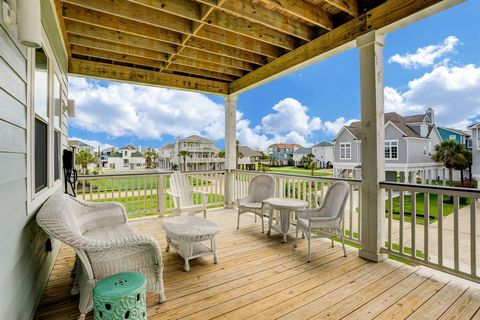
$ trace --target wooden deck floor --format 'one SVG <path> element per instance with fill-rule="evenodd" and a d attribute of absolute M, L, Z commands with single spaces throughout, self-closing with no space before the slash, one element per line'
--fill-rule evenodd
<path fill-rule="evenodd" d="M 208 212 L 208 217 L 221 225 L 221 232 L 218 238 L 219 254 L 219 264 L 214 265 L 210 256 L 191 262 L 191 272 L 183 272 L 183 260 L 173 251 L 163 254 L 165 267 L 164 274 L 167 302 L 161 305 L 157 304 L 158 294 L 148 294 L 148 319 L 209 319 L 213 318 L 236 319 L 258 318 L 265 319 L 326 319 L 371 319 L 480 319 L 480 290 L 478 285 L 439 273 L 426 268 L 409 266 L 390 260 L 379 263 L 372 263 L 358 257 L 358 252 L 350 247 L 348 257 L 343 257 L 340 246 L 331 248 L 328 241 L 316 240 L 313 246 L 313 263 L 306 263 L 306 241 L 300 241 L 298 248 L 294 249 L 291 240 L 288 244 L 279 243 L 280 236 L 274 233 L 271 237 L 261 233 L 260 223 L 254 224 L 253 217 L 242 216 L 241 229 L 235 230 L 236 212 L 232 210 L 218 210 Z M 63 246 L 36 314 L 36 319 L 75 319 L 78 315 L 78 298 L 69 296 L 72 281 L 70 273 L 74 260 L 74 253 L 69 247 Z M 159 218 L 132 220 L 133 227 L 141 232 L 153 235 L 165 249 L 165 241 Z M 88 319 L 93 319 L 91 312 Z"/>

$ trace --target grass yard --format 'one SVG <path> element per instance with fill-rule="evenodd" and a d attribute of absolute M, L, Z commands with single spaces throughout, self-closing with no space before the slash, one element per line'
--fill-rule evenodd
<path fill-rule="evenodd" d="M 416 220 L 418 224 L 424 224 L 424 194 L 419 192 L 416 196 Z M 430 223 L 437 221 L 438 217 L 438 206 L 437 195 L 431 193 L 429 200 L 429 208 L 430 212 L 429 215 Z M 404 221 L 411 222 L 412 199 L 412 195 L 405 195 L 404 198 Z M 449 198 L 448 196 L 443 196 L 443 217 L 450 215 L 454 210 L 453 204 L 448 202 Z M 399 221 L 400 215 L 400 200 L 398 196 L 393 199 L 393 218 Z M 467 200 L 459 205 L 461 209 L 469 204 L 469 199 L 465 199 Z M 388 200 L 386 200 L 386 217 L 388 217 L 388 211 L 389 205 Z"/>
<path fill-rule="evenodd" d="M 93 192 L 97 192 L 127 190 L 137 189 L 142 190 L 148 190 L 152 188 L 155 189 L 157 186 L 157 177 L 141 177 L 137 178 L 133 177 L 127 178 L 101 178 L 97 180 L 92 179 L 87 181 L 91 183 Z M 192 186 L 208 186 L 212 183 L 208 180 L 192 177 L 190 179 Z M 170 182 L 168 178 L 166 182 L 166 187 L 169 188 L 170 186 Z M 90 190 L 88 183 L 85 192 L 89 194 Z M 81 187 L 77 188 L 83 193 Z"/>
<path fill-rule="evenodd" d="M 127 213 L 132 214 L 129 218 L 135 218 L 154 215 L 159 214 L 155 211 L 157 211 L 157 197 L 154 193 L 153 195 L 147 195 L 146 197 L 140 196 L 118 197 L 110 199 L 90 200 L 94 202 L 98 202 L 113 201 L 118 202 L 125 206 Z M 208 194 L 208 203 L 216 201 L 220 201 L 223 203 L 220 205 L 210 205 L 206 208 L 214 208 L 223 207 L 224 196 L 219 194 Z M 169 212 L 169 206 L 171 202 L 174 203 L 169 194 L 166 194 L 166 212 Z M 201 193 L 194 193 L 194 204 L 198 204 L 201 198 Z M 140 214 L 135 214 L 138 212 L 147 212 Z"/>
<path fill-rule="evenodd" d="M 299 168 L 292 166 L 286 166 L 284 167 L 270 167 L 270 172 L 284 174 L 293 174 L 307 176 L 311 176 L 311 170 L 309 169 Z M 326 177 L 332 177 L 333 175 L 333 170 L 329 169 L 318 169 L 314 171 L 315 176 Z"/>

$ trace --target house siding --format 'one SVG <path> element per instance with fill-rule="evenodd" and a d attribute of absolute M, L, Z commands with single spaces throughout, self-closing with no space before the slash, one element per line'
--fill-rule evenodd
<path fill-rule="evenodd" d="M 361 152 L 360 147 L 361 144 L 357 142 L 353 136 L 346 130 L 343 131 L 337 138 L 335 142 L 334 153 L 335 163 L 360 163 L 360 156 Z M 351 159 L 340 159 L 340 143 L 351 143 Z"/>
<path fill-rule="evenodd" d="M 27 206 L 27 137 L 27 49 L 18 43 L 15 34 L 9 34 L 2 20 L 0 22 L 0 154 L 0 220 L 0 288 L 0 319 L 32 319 L 36 308 L 56 257 L 59 247 L 59 243 L 53 242 L 54 250 L 49 253 L 45 250 L 47 235 L 36 225 L 35 214 L 29 214 Z M 56 28 L 54 14 L 49 0 L 42 0 L 42 17 L 49 17 L 49 21 L 42 21 L 46 30 Z M 62 148 L 67 146 L 67 122 L 62 125 Z M 65 67 L 67 58 L 63 56 L 60 64 Z M 67 96 L 66 85 L 63 97 Z M 14 8 L 16 2 L 10 1 Z M 66 84 L 66 76 L 62 81 Z M 0 16 L 3 8 L 0 7 Z"/>
<path fill-rule="evenodd" d="M 475 128 L 472 133 L 472 157 L 473 161 L 472 168 L 472 174 L 476 179 L 480 179 L 480 152 L 479 137 L 479 133 L 480 135 L 479 129 Z"/>
<path fill-rule="evenodd" d="M 393 125 L 389 124 L 385 129 L 385 140 L 397 140 L 398 142 L 398 160 L 386 159 L 386 163 L 406 163 L 407 161 L 407 143 L 405 139 L 403 138 L 403 134 L 395 127 Z"/>

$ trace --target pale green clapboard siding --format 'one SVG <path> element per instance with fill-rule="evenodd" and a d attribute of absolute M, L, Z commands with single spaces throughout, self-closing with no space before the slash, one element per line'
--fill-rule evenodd
<path fill-rule="evenodd" d="M 53 241 L 54 249 L 50 254 L 45 249 L 47 236 L 37 225 L 35 221 L 35 214 L 28 215 L 27 208 L 27 172 L 26 165 L 27 149 L 26 145 L 27 137 L 26 86 L 27 72 L 26 49 L 18 43 L 14 35 L 10 35 L 0 20 L 0 208 L 0 319 L 32 319 L 43 290 L 59 249 L 59 242 Z M 47 33 L 57 60 L 65 73 L 66 67 L 66 58 L 61 47 L 61 40 L 56 29 L 54 13 L 51 9 L 49 0 L 42 0 L 42 23 Z M 62 125 L 62 145 L 66 146 L 67 123 L 65 118 Z M 62 83 L 67 83 L 65 74 L 62 74 Z M 63 97 L 67 95 L 67 89 L 64 85 Z"/>

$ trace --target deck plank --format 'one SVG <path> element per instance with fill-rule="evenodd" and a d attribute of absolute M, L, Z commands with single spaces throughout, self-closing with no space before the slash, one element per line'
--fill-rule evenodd
<path fill-rule="evenodd" d="M 255 319 L 261 314 L 262 319 L 306 319 L 311 318 L 326 319 L 351 319 L 394 318 L 402 319 L 419 316 L 430 319 L 464 319 L 479 316 L 480 300 L 480 290 L 478 286 L 461 286 L 454 277 L 436 277 L 421 267 L 413 267 L 391 260 L 375 263 L 359 258 L 356 249 L 348 248 L 348 257 L 343 257 L 342 249 L 338 245 L 332 248 L 328 241 L 316 240 L 312 245 L 312 263 L 306 263 L 306 240 L 300 240 L 297 248 L 292 247 L 292 234 L 289 235 L 289 243 L 280 243 L 281 235 L 274 233 L 270 236 L 261 233 L 261 223 L 254 223 L 253 219 L 244 218 L 240 229 L 236 230 L 236 210 L 209 210 L 208 218 L 218 223 L 221 231 L 218 237 L 218 248 L 219 264 L 212 264 L 212 257 L 202 257 L 191 262 L 191 272 L 183 272 L 183 261 L 174 251 L 162 253 L 164 264 L 164 277 L 167 303 L 158 305 L 158 294 L 147 293 L 148 319 Z M 34 319 L 76 319 L 78 315 L 78 297 L 70 297 L 72 281 L 70 273 L 74 263 L 74 251 L 66 245 L 62 247 Z M 133 219 L 130 224 L 139 232 L 152 235 L 165 249 L 165 234 L 161 227 L 162 218 Z M 91 312 L 86 319 L 94 319 Z"/>

